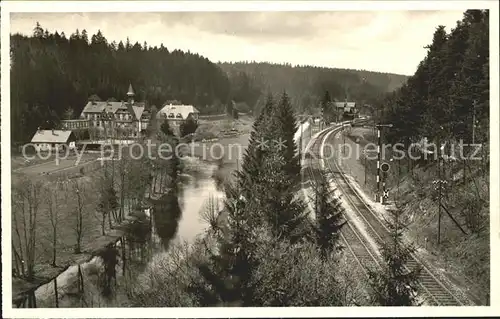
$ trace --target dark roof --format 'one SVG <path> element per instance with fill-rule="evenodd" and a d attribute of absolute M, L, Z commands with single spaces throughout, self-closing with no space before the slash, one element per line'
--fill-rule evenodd
<path fill-rule="evenodd" d="M 111 113 L 115 113 L 119 110 L 124 111 L 128 111 L 134 115 L 138 119 L 140 119 L 145 108 L 145 103 L 141 102 L 142 103 L 134 103 L 129 110 L 129 103 L 123 102 L 88 102 L 82 112 L 82 116 L 84 112 L 85 113 L 100 113 L 104 112 Z"/>

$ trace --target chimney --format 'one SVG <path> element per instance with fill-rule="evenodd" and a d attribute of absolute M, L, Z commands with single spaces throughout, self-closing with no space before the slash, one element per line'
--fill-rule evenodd
<path fill-rule="evenodd" d="M 55 135 L 56 135 L 54 129 L 52 129 L 52 134 Z"/>

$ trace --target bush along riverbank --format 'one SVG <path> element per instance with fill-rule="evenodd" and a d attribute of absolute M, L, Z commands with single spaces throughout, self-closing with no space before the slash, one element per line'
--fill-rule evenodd
<path fill-rule="evenodd" d="M 125 155 L 118 161 L 104 161 L 102 167 L 89 174 L 66 180 L 51 181 L 35 179 L 17 173 L 13 179 L 13 210 L 12 214 L 13 254 L 13 305 L 19 307 L 37 307 L 37 295 L 41 298 L 47 294 L 47 289 L 38 289 L 49 284 L 53 286 L 54 295 L 64 294 L 65 278 L 73 277 L 67 274 L 76 272 L 77 279 L 82 277 L 82 265 L 95 264 L 94 259 L 121 241 L 130 228 L 134 228 L 136 224 L 149 224 L 144 212 L 152 190 L 157 194 L 176 188 L 180 168 L 177 159 L 153 163 L 150 159 L 144 158 L 137 160 Z M 56 297 L 52 306 L 59 306 Z M 59 285 L 62 290 L 56 293 Z"/>

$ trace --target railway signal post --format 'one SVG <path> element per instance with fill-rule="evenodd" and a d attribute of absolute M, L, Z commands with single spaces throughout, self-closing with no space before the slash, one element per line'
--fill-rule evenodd
<path fill-rule="evenodd" d="M 391 166 L 387 163 L 382 163 L 380 166 L 380 168 L 383 174 L 382 189 L 382 196 L 381 203 L 386 205 L 389 194 L 388 190 L 386 190 L 386 186 L 387 172 L 389 171 L 390 167 Z"/>
<path fill-rule="evenodd" d="M 389 128 L 393 126 L 393 124 L 378 124 L 374 126 L 377 128 L 378 145 L 377 150 L 378 154 L 377 167 L 377 190 L 376 201 L 382 203 L 383 203 L 383 197 L 380 190 L 381 174 L 381 169 L 380 165 L 382 160 L 381 147 L 382 149 L 382 139 L 381 132 L 383 127 L 389 127 Z"/>

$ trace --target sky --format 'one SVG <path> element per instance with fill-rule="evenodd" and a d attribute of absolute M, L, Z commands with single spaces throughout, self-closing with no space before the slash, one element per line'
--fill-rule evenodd
<path fill-rule="evenodd" d="M 31 34 L 37 21 L 50 32 L 63 31 L 68 36 L 77 29 L 86 29 L 90 36 L 100 30 L 109 42 L 129 39 L 133 44 L 137 41 L 142 44 L 146 41 L 149 46 L 164 44 L 169 50 L 178 49 L 195 52 L 208 58 L 213 62 L 240 61 L 254 61 L 368 70 L 408 75 L 412 75 L 426 54 L 425 46 L 431 43 L 434 30 L 439 25 L 444 25 L 449 32 L 462 17 L 463 11 L 326 11 L 322 12 L 203 12 L 101 13 L 11 13 L 11 33 Z"/>

